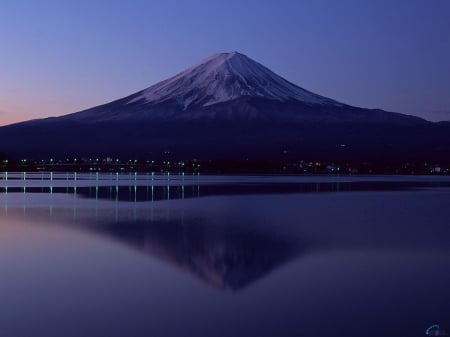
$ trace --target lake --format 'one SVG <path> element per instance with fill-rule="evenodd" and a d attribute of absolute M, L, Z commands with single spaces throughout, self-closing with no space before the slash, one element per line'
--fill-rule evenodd
<path fill-rule="evenodd" d="M 442 332 L 450 333 L 450 177 L 428 176 L 225 176 L 138 174 L 8 173 L 0 178 L 0 335 L 9 337 L 51 336 L 278 336 L 425 336 L 427 327 L 438 323 Z"/>

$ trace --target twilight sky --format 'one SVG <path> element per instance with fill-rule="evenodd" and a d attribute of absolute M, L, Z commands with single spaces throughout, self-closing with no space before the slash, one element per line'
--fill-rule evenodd
<path fill-rule="evenodd" d="M 450 0 L 342 0 L 278 1 L 222 0 L 177 0 L 82 0 L 72 1 L 50 0 L 0 0 L 0 125 L 36 118 L 66 114 L 108 102 L 141 90 L 182 70 L 217 52 L 237 50 L 263 64 L 282 76 L 306 89 L 351 105 L 371 108 L 378 107 L 388 110 L 417 115 L 432 120 L 450 120 Z"/>

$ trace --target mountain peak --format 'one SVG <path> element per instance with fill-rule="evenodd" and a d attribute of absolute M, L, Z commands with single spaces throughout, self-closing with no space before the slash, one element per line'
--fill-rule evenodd
<path fill-rule="evenodd" d="M 185 109 L 191 106 L 208 106 L 233 100 L 246 96 L 270 99 L 270 100 L 285 101 L 294 100 L 309 104 L 316 104 L 339 105 L 335 101 L 312 93 L 293 84 L 247 56 L 236 51 L 215 54 L 169 79 L 156 84 L 134 95 L 128 104 L 137 103 L 156 104 L 168 101 L 174 101 Z"/>
<path fill-rule="evenodd" d="M 233 58 L 243 58 L 241 57 L 247 58 L 247 56 L 236 51 L 231 51 L 233 52 L 223 52 L 214 54 L 208 57 L 201 62 L 203 62 L 214 59 L 218 60 L 222 60 L 224 61 L 229 60 Z"/>
<path fill-rule="evenodd" d="M 245 56 L 245 55 L 240 53 L 236 51 L 232 51 L 230 52 L 223 52 L 214 54 L 210 57 L 217 57 L 221 56 L 229 58 L 231 57 L 238 56 Z"/>

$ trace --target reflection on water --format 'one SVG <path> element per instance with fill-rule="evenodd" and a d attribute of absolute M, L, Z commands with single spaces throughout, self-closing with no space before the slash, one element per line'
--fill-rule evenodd
<path fill-rule="evenodd" d="M 164 185 L 154 185 L 150 183 L 142 185 L 109 185 L 77 186 L 75 181 L 64 187 L 55 187 L 49 182 L 48 186 L 27 186 L 26 182 L 21 186 L 14 185 L 13 187 L 7 186 L 0 187 L 0 194 L 17 193 L 25 193 L 71 194 L 74 198 L 78 197 L 99 200 L 135 202 L 168 200 L 214 196 L 235 195 L 278 194 L 314 193 L 339 192 L 376 191 L 400 191 L 436 188 L 450 188 L 450 181 L 407 181 L 393 182 L 377 181 L 318 183 L 299 182 L 289 183 L 260 183 L 262 182 L 223 184 L 212 183 L 204 184 L 181 184 L 175 183 Z"/>
<path fill-rule="evenodd" d="M 89 203 L 88 198 L 84 203 L 78 204 L 76 199 L 61 197 L 33 192 L 28 195 L 9 195 L 15 202 L 12 206 L 5 202 L 0 216 L 15 218 L 24 218 L 45 223 L 57 223 L 108 238 L 165 262 L 178 269 L 193 275 L 215 288 L 222 289 L 240 290 L 268 274 L 274 269 L 297 256 L 299 248 L 298 242 L 293 236 L 278 234 L 274 228 L 260 227 L 252 223 L 252 218 L 242 220 L 251 222 L 246 224 L 236 224 L 219 221 L 216 225 L 211 226 L 211 219 L 197 212 L 193 217 L 187 210 L 172 209 L 162 214 L 160 209 L 155 210 L 154 206 L 145 204 L 138 208 L 119 203 Z M 92 197 L 89 193 L 89 189 L 85 189 L 87 198 Z"/>
<path fill-rule="evenodd" d="M 428 325 L 437 321 L 444 327 L 450 327 L 449 309 L 450 257 L 450 218 L 448 181 L 429 180 L 405 181 L 364 180 L 351 182 L 307 181 L 245 181 L 245 176 L 236 182 L 212 181 L 181 184 L 173 179 L 170 185 L 146 180 L 117 184 L 113 182 L 74 184 L 11 185 L 0 187 L 0 294 L 3 304 L 0 314 L 0 325 L 5 336 L 193 336 L 360 336 L 362 330 L 364 336 L 421 336 Z"/>
<path fill-rule="evenodd" d="M 96 231 L 134 247 L 145 253 L 167 262 L 173 266 L 196 276 L 216 288 L 238 290 L 265 276 L 273 269 L 295 257 L 298 248 L 295 241 L 291 238 L 282 238 L 273 233 L 267 233 L 263 231 L 247 231 L 231 226 L 223 226 L 211 228 L 207 223 L 197 222 L 178 223 L 174 222 L 158 222 L 150 224 L 146 222 L 120 222 L 97 226 Z"/>

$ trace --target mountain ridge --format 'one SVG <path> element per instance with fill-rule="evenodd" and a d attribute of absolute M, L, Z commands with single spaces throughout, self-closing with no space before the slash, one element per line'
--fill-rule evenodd
<path fill-rule="evenodd" d="M 385 110 L 357 108 L 311 92 L 286 80 L 261 64 L 238 52 L 215 54 L 169 78 L 140 91 L 108 103 L 56 118 L 89 123 L 98 122 L 132 120 L 164 121 L 178 119 L 182 120 L 203 118 L 210 119 L 223 113 L 225 103 L 233 107 L 233 111 L 226 114 L 229 118 L 238 120 L 249 117 L 248 111 L 253 110 L 252 118 L 266 117 L 270 113 L 254 106 L 279 106 L 282 102 L 290 109 L 289 113 L 282 111 L 281 116 L 271 113 L 271 120 L 282 118 L 293 121 L 305 121 L 305 117 L 309 116 L 307 121 L 321 121 L 325 119 L 329 122 L 361 122 L 365 117 L 369 123 L 374 123 L 377 116 L 381 116 L 379 122 L 385 122 L 386 116 L 390 114 L 393 123 L 425 122 L 420 117 L 388 112 L 379 113 Z M 353 114 L 351 118 L 346 118 L 345 114 L 339 112 L 346 110 L 359 111 L 359 116 Z M 237 107 L 236 101 L 242 103 L 241 108 Z M 317 116 L 306 113 L 317 111 Z M 254 103 L 261 100 L 263 103 Z"/>
<path fill-rule="evenodd" d="M 367 160 L 372 158 L 393 160 L 400 158 L 406 160 L 443 158 L 450 155 L 450 125 L 430 122 L 418 117 L 376 109 L 366 109 L 349 105 L 315 94 L 289 82 L 262 65 L 239 52 L 216 54 L 166 80 L 130 95 L 108 103 L 68 115 L 14 124 L 0 128 L 0 150 L 10 155 L 24 157 L 69 157 L 114 155 L 153 158 L 173 158 L 226 159 L 291 158 Z"/>
<path fill-rule="evenodd" d="M 340 103 L 308 91 L 286 80 L 259 63 L 240 53 L 235 51 L 228 53 L 217 53 L 205 59 L 199 63 L 164 81 L 158 83 L 140 92 L 139 96 L 133 99 L 129 103 L 145 99 L 149 103 L 157 103 L 172 98 L 181 98 L 181 102 L 185 108 L 192 104 L 206 106 L 235 99 L 244 96 L 263 97 L 283 101 L 294 99 L 305 102 L 323 104 L 340 105 Z"/>

